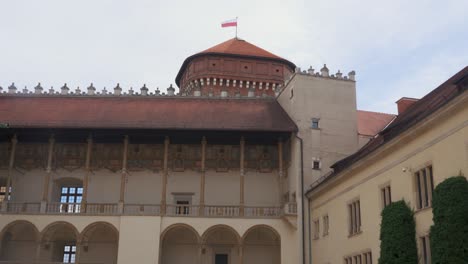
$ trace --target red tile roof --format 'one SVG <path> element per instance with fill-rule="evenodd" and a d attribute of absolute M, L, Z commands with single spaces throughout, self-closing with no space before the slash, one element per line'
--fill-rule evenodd
<path fill-rule="evenodd" d="M 242 57 L 247 58 L 273 60 L 285 64 L 290 67 L 291 71 L 294 71 L 296 67 L 295 64 L 287 60 L 269 52 L 244 40 L 236 38 L 233 38 L 212 47 L 201 52 L 195 54 L 185 59 L 176 77 L 176 84 L 179 85 L 182 75 L 190 61 L 198 57 L 208 55 L 214 55 Z"/>
<path fill-rule="evenodd" d="M 353 154 L 337 162 L 331 166 L 333 173 L 324 176 L 310 186 L 312 187 L 307 191 L 306 195 L 335 177 L 348 168 L 353 164 L 366 157 L 393 139 L 409 129 L 445 105 L 458 96 L 468 91 L 468 66 L 467 66 L 438 87 L 413 104 L 404 112 L 396 117 L 394 121 L 363 147 Z"/>
<path fill-rule="evenodd" d="M 467 66 L 438 87 L 413 104 L 404 112 L 396 117 L 393 122 L 389 125 L 367 144 L 357 152 L 337 162 L 331 166 L 334 170 L 334 173 L 329 177 L 332 177 L 352 165 L 352 164 L 365 157 L 391 140 L 409 129 L 418 123 L 461 94 L 468 91 L 468 66 Z"/>
<path fill-rule="evenodd" d="M 0 123 L 7 123 L 12 128 L 93 128 L 160 129 L 235 131 L 259 131 L 290 132 L 298 130 L 296 126 L 276 100 L 272 99 L 226 99 L 155 97 L 150 98 L 117 96 L 17 96 L 5 95 L 0 97 Z"/>
<path fill-rule="evenodd" d="M 215 53 L 241 55 L 259 57 L 278 59 L 284 59 L 280 57 L 269 52 L 246 41 L 238 38 L 233 38 L 203 51 L 197 54 Z"/>
<path fill-rule="evenodd" d="M 366 136 L 374 136 L 387 126 L 396 116 L 396 115 L 384 113 L 367 111 L 361 110 L 357 110 L 358 124 L 358 134 Z"/>

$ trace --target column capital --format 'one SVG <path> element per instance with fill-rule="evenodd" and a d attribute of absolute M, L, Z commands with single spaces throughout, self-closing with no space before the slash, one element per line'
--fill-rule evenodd
<path fill-rule="evenodd" d="M 11 140 L 12 144 L 16 144 L 18 142 L 17 135 L 16 133 L 15 133 L 12 138 Z"/>

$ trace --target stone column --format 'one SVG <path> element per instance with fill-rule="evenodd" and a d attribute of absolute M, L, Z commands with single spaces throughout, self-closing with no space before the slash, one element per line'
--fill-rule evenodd
<path fill-rule="evenodd" d="M 165 215 L 167 202 L 166 201 L 167 184 L 168 170 L 168 162 L 169 148 L 170 140 L 169 142 L 169 137 L 166 137 L 164 143 L 164 152 L 163 169 L 163 173 L 161 199 L 161 215 Z"/>
<path fill-rule="evenodd" d="M 123 157 L 122 164 L 121 183 L 120 190 L 119 209 L 119 213 L 123 213 L 123 209 L 125 198 L 125 191 L 127 176 L 127 161 L 128 149 L 129 139 L 127 134 L 124 138 L 124 142 Z"/>
<path fill-rule="evenodd" d="M 51 134 L 49 139 L 48 154 L 47 164 L 46 171 L 46 175 L 44 180 L 42 196 L 41 209 L 41 213 L 45 213 L 46 212 L 46 208 L 48 201 L 49 191 L 50 179 L 52 168 L 52 163 L 53 153 L 54 149 L 55 139 L 53 134 Z"/>
<path fill-rule="evenodd" d="M 88 190 L 89 176 L 91 172 L 91 162 L 92 148 L 93 140 L 91 135 L 90 134 L 87 140 L 87 147 L 85 163 L 85 170 L 86 170 L 83 183 L 83 187 L 82 206 L 82 211 L 83 209 L 85 213 L 86 211 L 86 207 L 88 194 Z"/>
<path fill-rule="evenodd" d="M 205 183 L 206 159 L 206 143 L 207 145 L 206 137 L 203 137 L 201 144 L 201 172 L 200 191 L 200 201 L 199 214 L 201 217 L 204 213 L 205 199 Z"/>
<path fill-rule="evenodd" d="M 243 246 L 241 243 L 238 248 L 239 256 L 239 264 L 243 264 L 244 262 L 243 257 L 244 249 L 243 251 Z"/>
<path fill-rule="evenodd" d="M 244 216 L 244 206 L 245 208 L 244 199 L 244 185 L 245 169 L 244 165 L 245 155 L 245 141 L 244 137 L 241 137 L 240 144 L 240 213 L 239 211 L 240 216 Z"/>
<path fill-rule="evenodd" d="M 11 140 L 11 148 L 9 161 L 7 178 L 6 189 L 6 199 L 4 199 L 2 207 L 2 211 L 7 211 L 7 202 L 9 201 L 10 195 L 12 172 L 14 164 L 16 149 L 17 142 L 17 138 L 16 133 Z"/>

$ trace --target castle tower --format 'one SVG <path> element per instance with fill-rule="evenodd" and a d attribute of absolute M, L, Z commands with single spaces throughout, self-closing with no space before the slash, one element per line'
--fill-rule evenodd
<path fill-rule="evenodd" d="M 284 84 L 284 80 L 294 72 L 295 65 L 291 62 L 256 46 L 244 40 L 238 38 L 234 38 L 213 47 L 188 57 L 183 63 L 176 77 L 176 84 L 179 86 L 181 95 L 202 96 L 219 96 L 223 97 L 248 96 L 252 97 L 257 96 L 274 96 L 276 91 Z"/>

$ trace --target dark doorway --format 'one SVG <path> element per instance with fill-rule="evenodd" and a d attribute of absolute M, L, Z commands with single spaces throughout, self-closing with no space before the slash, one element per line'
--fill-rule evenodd
<path fill-rule="evenodd" d="M 215 264 L 228 264 L 228 254 L 216 254 L 215 257 Z"/>

